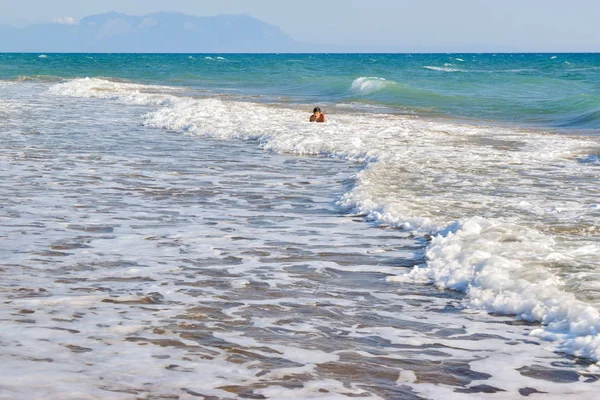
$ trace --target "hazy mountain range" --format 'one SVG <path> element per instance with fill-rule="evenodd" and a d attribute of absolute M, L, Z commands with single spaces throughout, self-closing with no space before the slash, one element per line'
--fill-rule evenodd
<path fill-rule="evenodd" d="M 211 17 L 201 17 L 182 14 L 162 12 L 143 16 L 133 16 L 113 12 L 104 14 L 89 16 L 78 22 L 68 19 L 59 22 L 36 24 L 22 28 L 0 25 L 0 52 L 130 52 L 207 53 L 230 52 L 290 52 L 315 51 L 313 47 L 296 42 L 276 27 L 245 14 L 239 15 L 222 15 Z"/>
<path fill-rule="evenodd" d="M 210 17 L 202 17 L 170 12 L 163 12 L 139 16 L 131 16 L 114 12 L 89 16 L 77 22 L 71 18 L 64 18 L 55 22 L 36 24 L 20 28 L 0 24 L 0 52 L 46 52 L 147 53 L 363 53 L 398 52 L 484 52 L 491 48 L 497 51 L 512 51 L 510 47 L 483 44 L 445 45 L 435 45 L 425 46 L 411 43 L 409 38 L 398 38 L 398 44 L 394 46 L 372 46 L 313 44 L 297 42 L 286 34 L 278 27 L 261 21 L 246 14 L 236 15 L 221 15 Z"/>

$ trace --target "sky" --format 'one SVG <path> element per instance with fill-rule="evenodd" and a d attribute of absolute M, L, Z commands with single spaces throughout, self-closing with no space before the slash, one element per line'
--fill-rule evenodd
<path fill-rule="evenodd" d="M 19 26 L 43 22 L 75 23 L 85 16 L 112 11 L 138 15 L 161 11 L 173 11 L 200 16 L 212 16 L 220 14 L 248 14 L 263 21 L 277 26 L 296 41 L 308 43 L 349 46 L 363 46 L 384 51 L 402 48 L 414 51 L 538 51 L 563 52 L 600 51 L 600 0 L 331 0 L 309 1 L 284 0 L 39 0 L 0 0 L 0 24 Z"/>

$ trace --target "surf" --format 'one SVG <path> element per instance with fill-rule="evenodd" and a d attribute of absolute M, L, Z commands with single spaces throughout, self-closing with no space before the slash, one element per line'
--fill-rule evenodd
<path fill-rule="evenodd" d="M 580 299 L 565 281 L 578 272 L 568 272 L 576 264 L 588 265 L 586 274 L 592 274 L 600 267 L 593 257 L 600 250 L 594 242 L 582 253 L 586 236 L 571 236 L 558 229 L 565 224 L 576 227 L 582 218 L 599 218 L 593 207 L 593 180 L 579 184 L 580 198 L 573 204 L 567 187 L 554 193 L 555 205 L 549 208 L 544 200 L 545 181 L 559 179 L 567 186 L 571 174 L 591 174 L 589 165 L 578 163 L 572 156 L 583 148 L 598 145 L 593 138 L 578 138 L 493 126 L 479 126 L 409 117 L 345 113 L 330 114 L 329 123 L 316 125 L 308 123 L 306 113 L 295 108 L 213 98 L 197 99 L 178 95 L 178 89 L 89 79 L 71 81 L 50 87 L 50 94 L 96 98 L 128 104 L 146 104 L 157 108 L 141 117 L 143 124 L 149 127 L 222 140 L 242 139 L 256 141 L 263 150 L 290 154 L 334 157 L 363 165 L 354 187 L 339 198 L 338 206 L 349 213 L 360 215 L 370 224 L 391 226 L 413 234 L 431 237 L 425 263 L 388 278 L 391 282 L 431 283 L 442 289 L 464 292 L 463 307 L 511 316 L 541 324 L 531 335 L 553 342 L 557 350 L 598 361 L 600 354 L 599 298 Z M 366 90 L 384 90 L 396 84 L 373 78 L 360 80 L 357 84 L 368 82 Z M 522 186 L 532 192 L 522 196 Z M 589 231 L 590 238 L 597 238 L 597 232 Z M 557 264 L 565 265 L 562 270 L 555 270 Z"/>

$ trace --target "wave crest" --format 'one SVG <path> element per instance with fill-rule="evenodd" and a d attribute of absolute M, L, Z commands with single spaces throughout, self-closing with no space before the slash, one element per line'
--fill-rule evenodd
<path fill-rule="evenodd" d="M 359 77 L 352 82 L 351 89 L 356 92 L 365 95 L 377 92 L 391 85 L 396 83 L 393 81 L 389 81 L 383 78 L 375 77 Z"/>
<path fill-rule="evenodd" d="M 57 76 L 47 75 L 33 75 L 29 76 L 26 75 L 22 76 L 18 76 L 17 78 L 11 79 L 11 81 L 18 82 L 28 82 L 32 81 L 37 82 L 60 82 L 65 80 L 65 79 Z"/>
<path fill-rule="evenodd" d="M 172 95 L 177 92 L 176 88 L 163 86 L 137 84 L 120 81 L 95 78 L 78 78 L 67 82 L 54 85 L 48 91 L 53 94 L 73 97 L 94 98 L 98 98 L 117 101 L 127 104 L 150 105 L 166 105 L 173 104 L 176 98 Z"/>
<path fill-rule="evenodd" d="M 460 69 L 447 67 L 425 66 L 422 68 L 435 71 L 444 72 L 467 72 L 467 71 Z"/>

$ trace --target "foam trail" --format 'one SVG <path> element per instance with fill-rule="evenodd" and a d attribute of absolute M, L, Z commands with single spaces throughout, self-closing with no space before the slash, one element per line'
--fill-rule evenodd
<path fill-rule="evenodd" d="M 96 78 L 81 78 L 52 86 L 49 90 L 51 94 L 75 97 L 96 98 L 111 100 L 115 100 L 125 104 L 154 105 L 169 105 L 174 103 L 178 99 L 169 93 L 177 92 L 176 88 L 153 85 L 144 85 L 122 82 L 117 82 Z"/>
<path fill-rule="evenodd" d="M 425 66 L 423 68 L 435 71 L 446 72 L 466 72 L 466 71 L 459 69 L 447 67 L 426 66 Z"/>

